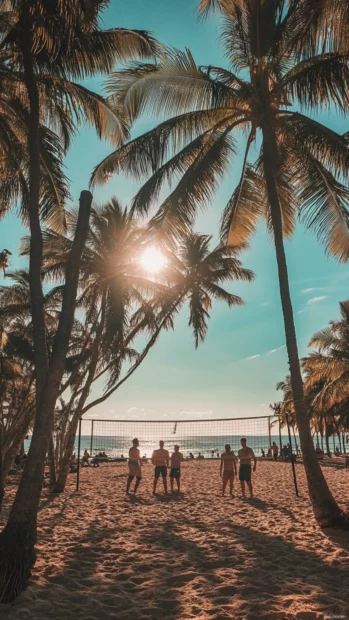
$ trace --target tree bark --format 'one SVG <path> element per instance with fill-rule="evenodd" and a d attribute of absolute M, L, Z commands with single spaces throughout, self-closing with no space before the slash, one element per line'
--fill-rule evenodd
<path fill-rule="evenodd" d="M 304 465 L 307 479 L 309 494 L 316 520 L 322 527 L 343 526 L 345 522 L 342 512 L 333 497 L 329 489 L 317 458 L 311 434 L 309 420 L 304 397 L 303 382 L 301 374 L 291 298 L 289 286 L 287 264 L 283 240 L 282 217 L 277 185 L 276 175 L 278 167 L 278 155 L 276 139 L 273 124 L 273 119 L 266 119 L 262 125 L 263 145 L 263 164 L 275 244 L 280 294 L 283 314 L 287 349 L 296 417 L 299 434 Z"/>
<path fill-rule="evenodd" d="M 80 207 L 75 236 L 67 266 L 61 313 L 53 347 L 50 365 L 44 389 L 41 394 L 40 405 L 37 411 L 32 438 L 27 460 L 7 524 L 0 536 L 0 602 L 5 603 L 12 602 L 27 585 L 31 574 L 31 570 L 36 558 L 35 551 L 37 515 L 42 485 L 45 460 L 52 428 L 55 407 L 64 371 L 65 358 L 68 351 L 70 334 L 73 324 L 81 255 L 87 238 L 92 199 L 90 192 L 81 192 Z"/>

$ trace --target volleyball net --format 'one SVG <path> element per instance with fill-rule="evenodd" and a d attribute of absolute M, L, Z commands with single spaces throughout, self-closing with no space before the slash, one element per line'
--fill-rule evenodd
<path fill-rule="evenodd" d="M 80 454 L 86 449 L 92 456 L 104 455 L 111 459 L 125 458 L 134 438 L 139 440 L 141 455 L 149 459 L 154 449 L 158 448 L 160 439 L 165 442 L 165 448 L 171 451 L 174 445 L 178 445 L 185 458 L 218 458 L 224 450 L 226 444 L 230 444 L 232 450 L 237 451 L 241 446 L 241 438 L 246 437 L 247 445 L 252 448 L 256 456 L 263 456 L 267 454 L 274 440 L 279 446 L 280 438 L 278 427 L 273 424 L 273 420 L 271 416 L 244 418 L 173 421 L 113 420 L 81 420 Z"/>

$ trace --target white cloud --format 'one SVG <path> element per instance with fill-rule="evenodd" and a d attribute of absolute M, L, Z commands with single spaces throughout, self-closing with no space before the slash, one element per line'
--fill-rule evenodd
<path fill-rule="evenodd" d="M 326 299 L 326 296 L 317 296 L 319 297 L 310 298 L 312 299 L 308 300 L 307 305 L 311 305 L 315 303 L 317 303 Z"/>
<path fill-rule="evenodd" d="M 271 305 L 271 302 L 265 302 L 261 304 L 261 307 L 267 307 Z"/>
<path fill-rule="evenodd" d="M 144 414 L 144 408 L 132 407 L 128 409 L 127 412 L 129 414 L 133 413 L 134 415 L 137 412 Z"/>
<path fill-rule="evenodd" d="M 280 350 L 284 349 L 286 345 L 283 345 L 267 352 L 267 355 L 270 355 Z"/>
<path fill-rule="evenodd" d="M 300 292 L 303 294 L 308 294 L 317 291 L 325 291 L 326 289 L 326 287 L 318 286 L 320 287 L 311 287 L 303 289 Z"/>
<path fill-rule="evenodd" d="M 245 361 L 250 360 L 252 360 L 260 357 L 261 355 L 262 354 L 258 354 L 248 357 L 244 358 Z"/>
<path fill-rule="evenodd" d="M 197 417 L 205 416 L 209 416 L 213 414 L 212 410 L 208 410 L 204 411 L 182 411 L 181 410 L 180 415 L 185 415 Z"/>

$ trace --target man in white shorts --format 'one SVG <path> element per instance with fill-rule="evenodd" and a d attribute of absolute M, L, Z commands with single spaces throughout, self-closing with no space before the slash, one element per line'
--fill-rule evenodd
<path fill-rule="evenodd" d="M 132 446 L 129 450 L 129 459 L 128 461 L 129 473 L 127 481 L 126 494 L 128 495 L 130 492 L 130 487 L 133 480 L 136 476 L 136 481 L 134 489 L 134 494 L 136 494 L 138 488 L 142 478 L 141 468 L 142 464 L 139 447 L 139 442 L 136 437 L 132 442 Z"/>
<path fill-rule="evenodd" d="M 237 470 L 236 466 L 237 458 L 233 451 L 232 452 L 231 447 L 228 443 L 225 447 L 225 452 L 221 454 L 220 474 L 223 479 L 222 495 L 224 498 L 226 487 L 229 481 L 230 489 L 230 494 L 233 498 L 233 490 L 234 474 L 237 475 Z"/>

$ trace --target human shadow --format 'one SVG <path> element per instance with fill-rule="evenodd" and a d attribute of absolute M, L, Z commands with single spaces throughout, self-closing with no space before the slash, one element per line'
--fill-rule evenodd
<path fill-rule="evenodd" d="M 208 538 L 213 529 L 204 522 L 190 524 L 203 535 L 194 540 L 193 532 L 190 537 L 179 532 L 174 523 L 172 528 L 165 527 L 147 535 L 147 543 L 163 550 L 165 560 L 175 556 L 180 563 L 187 566 L 208 583 L 212 582 L 217 572 L 224 567 L 228 570 L 234 568 L 235 580 L 223 585 L 217 591 L 198 586 L 199 596 L 207 598 L 207 604 L 214 604 L 219 608 L 221 595 L 230 591 L 233 597 L 235 592 L 249 603 L 249 613 L 256 614 L 245 618 L 255 618 L 274 610 L 279 611 L 284 594 L 301 598 L 305 601 L 316 592 L 316 602 L 322 612 L 343 613 L 347 608 L 347 593 L 349 585 L 349 575 L 345 565 L 327 563 L 320 556 L 310 549 L 305 550 L 282 538 L 231 523 L 224 526 L 231 532 L 231 537 L 217 535 L 212 541 Z"/>

